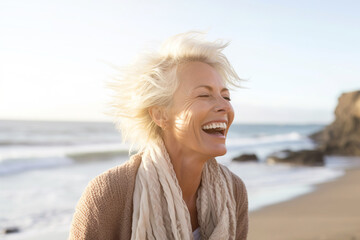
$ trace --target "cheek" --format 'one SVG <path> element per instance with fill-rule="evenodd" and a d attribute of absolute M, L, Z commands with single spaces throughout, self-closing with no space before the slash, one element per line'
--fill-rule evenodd
<path fill-rule="evenodd" d="M 230 105 L 228 116 L 229 126 L 230 126 L 234 119 L 235 114 L 234 111 L 234 110 L 231 104 Z"/>
<path fill-rule="evenodd" d="M 174 126 L 175 131 L 176 131 L 180 132 L 185 130 L 190 123 L 193 115 L 188 112 L 182 112 L 176 116 L 175 115 Z"/>
<path fill-rule="evenodd" d="M 184 138 L 189 132 L 193 130 L 194 122 L 194 117 L 195 117 L 194 113 L 191 109 L 190 106 L 185 106 L 182 110 L 175 113 L 173 114 L 174 118 L 173 122 L 174 126 L 173 127 L 175 135 L 180 138 Z"/>
<path fill-rule="evenodd" d="M 201 124 L 201 118 L 202 114 L 200 114 L 200 111 L 193 108 L 194 106 L 190 107 L 192 108 L 185 108 L 187 109 L 181 112 L 182 113 L 177 114 L 174 120 L 174 136 L 181 141 L 189 142 L 194 140 L 199 141 L 201 137 L 200 131 L 201 129 L 200 122 Z"/>

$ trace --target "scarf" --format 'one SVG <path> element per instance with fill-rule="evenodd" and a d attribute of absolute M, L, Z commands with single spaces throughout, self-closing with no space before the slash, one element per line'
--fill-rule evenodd
<path fill-rule="evenodd" d="M 133 198 L 132 240 L 157 239 L 193 240 L 193 237 L 189 212 L 185 203 L 182 197 L 182 192 L 167 151 L 162 140 L 151 144 L 144 150 L 141 163 L 137 173 Z M 196 203 L 201 236 L 202 240 L 235 239 L 236 224 L 235 211 L 236 213 L 235 201 L 233 193 L 233 184 L 229 169 L 221 168 L 215 159 L 209 159 L 205 164 L 203 169 Z"/>

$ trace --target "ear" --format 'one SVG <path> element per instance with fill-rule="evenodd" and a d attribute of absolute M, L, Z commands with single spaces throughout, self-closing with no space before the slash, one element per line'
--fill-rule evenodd
<path fill-rule="evenodd" d="M 164 129 L 168 120 L 168 116 L 165 108 L 163 107 L 157 106 L 153 106 L 148 109 L 149 114 L 152 119 L 160 128 Z"/>

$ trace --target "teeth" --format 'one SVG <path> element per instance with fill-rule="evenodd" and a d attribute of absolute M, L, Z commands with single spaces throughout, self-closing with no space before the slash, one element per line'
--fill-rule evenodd
<path fill-rule="evenodd" d="M 217 123 L 211 123 L 203 126 L 202 129 L 206 130 L 207 129 L 214 129 L 219 128 L 223 130 L 226 129 L 227 125 L 227 124 L 223 122 L 219 122 Z"/>

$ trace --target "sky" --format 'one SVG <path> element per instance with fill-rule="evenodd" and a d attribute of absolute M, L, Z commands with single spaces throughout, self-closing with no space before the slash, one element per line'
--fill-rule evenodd
<path fill-rule="evenodd" d="M 112 0 L 93 1 L 63 0 L 42 1 L 0 0 L 0 119 L 50 120 L 111 121 L 105 113 L 110 94 L 104 83 L 117 73 L 112 66 L 122 66 L 128 64 L 144 49 L 157 47 L 170 36 L 191 30 L 206 31 L 208 40 L 222 39 L 231 42 L 224 52 L 240 77 L 244 79 L 243 88 L 232 92 L 232 103 L 235 110 L 235 122 L 246 123 L 291 123 L 299 124 L 316 123 L 327 124 L 334 120 L 334 110 L 337 104 L 337 98 L 344 92 L 360 90 L 359 44 L 360 40 L 360 1 L 325 1 L 316 0 L 292 1 L 286 0 L 254 1 L 196 1 L 136 0 L 132 1 Z"/>

